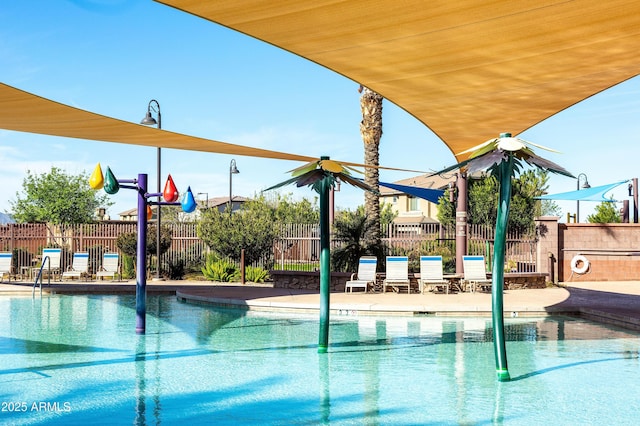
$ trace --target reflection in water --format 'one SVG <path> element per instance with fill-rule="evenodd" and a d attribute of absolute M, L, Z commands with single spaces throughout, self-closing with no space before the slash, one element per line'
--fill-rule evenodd
<path fill-rule="evenodd" d="M 146 426 L 146 379 L 145 375 L 146 353 L 146 342 L 145 335 L 138 335 L 138 340 L 136 345 L 135 364 L 136 389 L 135 412 L 134 424 L 137 426 Z"/>
<path fill-rule="evenodd" d="M 498 382 L 496 385 L 496 393 L 494 405 L 493 418 L 492 417 L 493 424 L 503 424 L 504 418 L 502 399 L 502 388 L 503 382 Z"/>
<path fill-rule="evenodd" d="M 271 314 L 187 305 L 169 297 L 149 297 L 147 305 L 147 334 L 134 334 L 135 300 L 131 297 L 66 296 L 45 298 L 37 303 L 16 298 L 0 305 L 8 320 L 0 324 L 0 385 L 8 398 L 70 402 L 73 412 L 38 418 L 39 422 L 81 423 L 86 417 L 139 425 L 192 423 L 201 424 L 496 424 L 564 423 L 563 418 L 581 425 L 609 410 L 623 419 L 634 417 L 633 406 L 606 396 L 639 382 L 638 334 L 568 317 L 530 318 L 507 318 L 505 330 L 513 380 L 507 383 L 496 382 L 490 318 L 417 317 L 337 317 L 332 318 L 329 353 L 317 354 L 318 315 Z M 585 404 L 595 387 L 600 390 L 602 404 Z M 565 398 L 560 404 L 548 404 L 549 396 Z"/>
<path fill-rule="evenodd" d="M 321 424 L 330 424 L 331 411 L 330 388 L 329 359 L 329 353 L 318 353 L 319 369 L 320 397 L 320 406 Z"/>
<path fill-rule="evenodd" d="M 153 382 L 153 388 L 151 399 L 153 402 L 153 417 L 155 425 L 161 425 L 161 419 L 162 407 L 160 395 L 162 393 L 160 363 L 162 351 L 162 333 L 158 331 L 159 332 L 135 335 L 137 339 L 135 353 L 136 398 L 134 425 L 147 426 L 146 410 L 147 392 L 147 367 L 149 363 L 153 363 L 153 372 L 150 377 Z M 171 313 L 170 304 L 166 298 L 156 297 L 148 299 L 147 309 L 157 318 L 167 317 Z M 147 353 L 147 340 L 155 343 L 155 351 L 151 354 Z"/>

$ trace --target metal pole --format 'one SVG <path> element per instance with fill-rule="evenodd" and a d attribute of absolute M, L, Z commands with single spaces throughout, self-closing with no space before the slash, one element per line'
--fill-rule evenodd
<path fill-rule="evenodd" d="M 455 224 L 456 254 L 456 273 L 461 274 L 464 272 L 463 267 L 463 256 L 467 254 L 467 215 L 468 199 L 467 178 L 466 174 L 461 171 L 457 174 L 456 186 L 457 188 L 457 196 Z"/>
<path fill-rule="evenodd" d="M 156 245 L 157 268 L 156 275 L 156 280 L 161 280 L 161 243 L 161 206 L 160 204 L 161 200 L 161 196 L 158 196 L 157 215 Z M 157 192 L 160 193 L 162 192 L 161 185 L 161 149 L 159 146 L 157 149 Z M 156 100 L 156 104 L 158 107 L 158 129 L 161 129 L 161 115 L 159 103 Z"/>
<path fill-rule="evenodd" d="M 638 223 L 638 218 L 639 220 L 638 213 L 638 178 L 634 178 L 632 179 L 633 191 L 633 223 Z"/>
<path fill-rule="evenodd" d="M 576 223 L 579 223 L 580 219 L 580 202 L 578 199 L 576 202 L 577 206 L 576 207 Z M 577 190 L 580 190 L 580 175 L 578 175 L 577 182 Z"/>
<path fill-rule="evenodd" d="M 145 334 L 146 330 L 146 266 L 147 204 L 145 196 L 147 192 L 147 174 L 139 174 L 137 182 L 138 192 L 137 245 L 137 256 L 136 263 L 137 267 L 136 282 L 136 334 Z"/>
<path fill-rule="evenodd" d="M 229 210 L 229 214 L 231 217 L 232 213 L 232 168 L 230 164 L 229 173 L 229 202 L 228 206 Z"/>
<path fill-rule="evenodd" d="M 580 190 L 580 178 L 584 176 L 584 182 L 582 186 L 585 189 L 590 188 L 590 186 L 588 183 L 588 178 L 585 173 L 580 173 L 577 178 L 577 190 Z M 577 209 L 576 213 L 575 222 L 578 223 L 580 222 L 580 212 L 579 207 L 580 203 L 578 198 L 577 203 Z"/>
<path fill-rule="evenodd" d="M 157 218 L 156 223 L 157 230 L 156 231 L 156 247 L 157 267 L 155 280 L 161 280 L 160 240 L 161 236 L 161 208 L 160 204 L 162 200 L 161 187 L 161 148 L 157 146 L 157 191 L 158 195 L 156 215 Z M 157 124 L 158 129 L 162 129 L 161 120 L 161 112 L 159 102 L 153 98 L 149 103 L 147 113 L 145 117 L 140 124 L 147 125 Z M 157 113 L 157 121 L 152 117 L 151 113 L 152 109 Z M 155 104 L 157 111 L 152 105 Z"/>
<path fill-rule="evenodd" d="M 158 196 L 157 215 L 156 228 L 156 255 L 157 261 L 156 280 L 161 280 L 161 258 L 160 260 L 161 252 L 160 244 L 161 238 L 161 196 Z M 159 146 L 157 149 L 157 192 L 161 194 L 161 149 Z"/>
<path fill-rule="evenodd" d="M 329 191 L 330 185 L 329 180 L 326 176 L 321 182 L 319 197 L 320 223 L 320 323 L 318 353 L 326 353 L 328 348 L 330 305 L 330 239 L 329 216 Z M 322 160 L 328 160 L 330 157 L 321 157 Z"/>

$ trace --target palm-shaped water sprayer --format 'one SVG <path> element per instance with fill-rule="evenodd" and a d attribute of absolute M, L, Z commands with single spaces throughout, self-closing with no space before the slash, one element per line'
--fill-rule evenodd
<path fill-rule="evenodd" d="M 319 194 L 320 228 L 320 324 L 318 352 L 323 353 L 327 352 L 329 329 L 329 313 L 330 265 L 330 241 L 329 218 L 329 190 L 339 181 L 347 183 L 364 190 L 375 192 L 367 185 L 361 181 L 352 177 L 350 171 L 360 171 L 336 161 L 331 160 L 327 157 L 321 157 L 320 160 L 308 163 L 291 171 L 293 177 L 285 181 L 266 189 L 266 191 L 278 188 L 286 185 L 295 183 L 297 187 L 308 186 Z"/>
<path fill-rule="evenodd" d="M 509 133 L 503 133 L 497 138 L 492 139 L 459 154 L 471 153 L 467 160 L 439 172 L 437 174 L 460 168 L 466 168 L 468 174 L 481 171 L 487 171 L 496 178 L 499 183 L 499 200 L 495 230 L 494 249 L 492 269 L 492 315 L 497 376 L 499 381 L 507 381 L 511 379 L 508 371 L 504 330 L 503 301 L 504 277 L 504 266 L 507 228 L 511 195 L 512 179 L 515 175 L 520 173 L 525 165 L 534 166 L 544 170 L 574 178 L 573 175 L 557 164 L 536 155 L 531 147 L 557 152 L 548 148 L 514 137 Z"/>

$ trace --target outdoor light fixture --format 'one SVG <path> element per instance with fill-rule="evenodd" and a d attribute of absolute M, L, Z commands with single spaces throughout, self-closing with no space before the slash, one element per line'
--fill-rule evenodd
<path fill-rule="evenodd" d="M 230 216 L 232 213 L 232 206 L 233 208 L 232 201 L 232 175 L 234 174 L 238 174 L 240 173 L 238 169 L 237 168 L 235 159 L 232 159 L 230 163 L 229 176 L 229 202 L 228 206 Z"/>
<path fill-rule="evenodd" d="M 145 117 L 141 120 L 140 124 L 147 125 L 157 125 L 157 129 L 161 129 L 161 115 L 159 102 L 152 98 L 148 105 L 148 110 Z M 160 247 L 161 235 L 160 227 L 161 225 L 161 207 L 159 203 L 156 207 L 157 211 L 156 249 L 157 263 L 156 279 L 160 281 L 161 277 Z M 157 146 L 157 192 L 161 194 L 161 148 Z M 157 122 L 152 115 L 152 111 L 157 113 Z M 158 202 L 162 201 L 160 195 L 158 198 Z"/>
<path fill-rule="evenodd" d="M 198 196 L 203 195 L 207 196 L 206 197 L 206 201 L 205 208 L 207 208 L 209 207 L 208 198 L 209 200 L 208 193 L 209 192 L 201 192 L 197 193 Z"/>
<path fill-rule="evenodd" d="M 577 177 L 577 190 L 591 188 L 590 184 L 588 183 L 588 179 L 586 175 L 584 173 L 580 173 Z M 581 222 L 580 221 L 580 206 L 579 208 L 580 203 L 578 199 L 577 201 L 576 222 L 577 223 Z M 580 179 L 584 177 L 584 181 L 582 186 L 580 186 Z"/>

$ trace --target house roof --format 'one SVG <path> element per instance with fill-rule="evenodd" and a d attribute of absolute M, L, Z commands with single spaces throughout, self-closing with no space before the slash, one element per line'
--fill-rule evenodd
<path fill-rule="evenodd" d="M 447 145 L 459 162 L 471 154 L 458 154 L 504 132 L 511 132 L 515 136 L 545 119 L 591 96 L 637 75 L 640 70 L 640 2 L 633 0 L 550 0 L 528 1 L 498 0 L 467 0 L 426 2 L 422 0 L 348 0 L 223 0 L 209 1 L 187 0 L 156 0 L 284 49 L 337 72 L 375 91 L 402 108 L 426 125 Z"/>
<path fill-rule="evenodd" d="M 212 207 L 217 207 L 225 204 L 229 202 L 229 197 L 227 196 L 225 197 L 216 197 L 210 198 L 205 202 L 209 202 L 208 203 L 207 207 L 211 208 Z M 250 199 L 242 196 L 232 196 L 232 201 L 237 203 L 238 202 L 245 202 L 250 201 Z"/>
<path fill-rule="evenodd" d="M 393 182 L 395 184 L 409 186 L 413 186 L 421 188 L 434 189 L 442 189 L 446 188 L 449 182 L 455 182 L 456 178 L 454 174 L 443 176 L 437 175 L 423 174 L 400 180 Z M 402 191 L 380 186 L 380 192 L 381 196 L 391 196 L 405 193 Z"/>
<path fill-rule="evenodd" d="M 227 196 L 225 197 L 215 197 L 207 199 L 209 208 L 213 207 L 217 207 L 225 204 L 229 202 L 229 197 Z M 137 216 L 137 208 L 132 208 L 119 213 L 119 217 L 126 216 Z M 241 203 L 249 201 L 251 199 L 241 196 L 233 196 L 231 200 L 235 203 Z M 155 205 L 151 205 L 152 211 L 155 211 L 156 207 Z"/>

